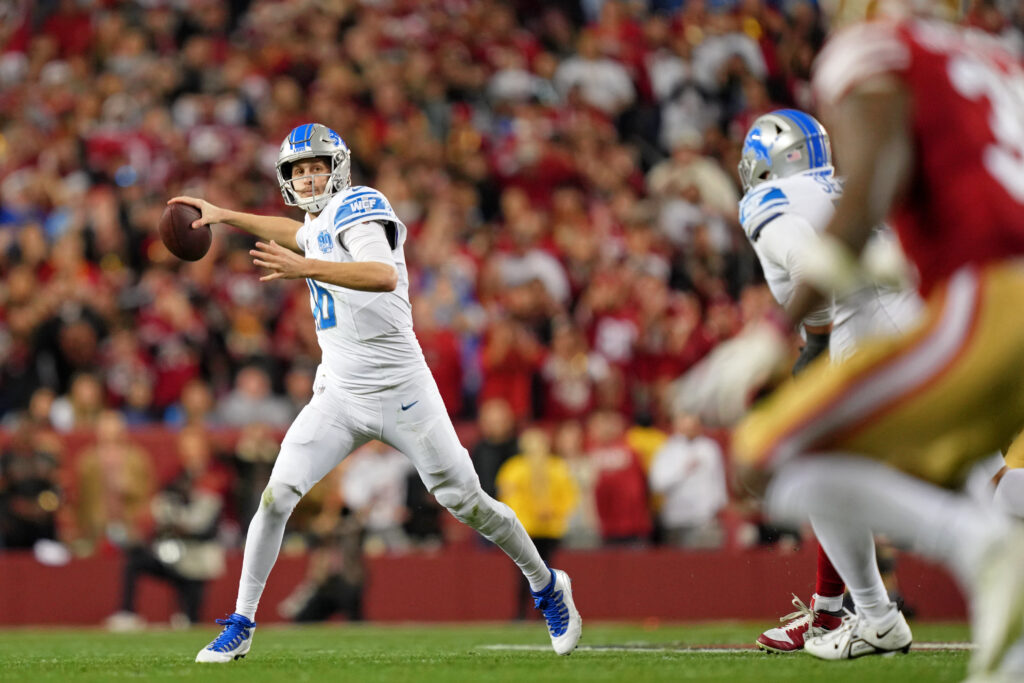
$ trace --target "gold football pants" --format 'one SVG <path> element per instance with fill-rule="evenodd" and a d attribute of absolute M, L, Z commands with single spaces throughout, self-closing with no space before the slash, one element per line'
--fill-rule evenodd
<path fill-rule="evenodd" d="M 1006 446 L 1024 424 L 1024 261 L 1006 261 L 982 266 L 965 266 L 930 294 L 920 323 L 907 333 L 896 337 L 865 341 L 854 355 L 834 366 L 823 358 L 773 393 L 738 426 L 733 436 L 733 452 L 739 463 L 773 469 L 796 455 L 832 452 L 854 453 L 881 460 L 903 471 L 939 485 L 957 486 L 973 462 Z M 1008 453 L 1024 464 L 1024 442 Z"/>

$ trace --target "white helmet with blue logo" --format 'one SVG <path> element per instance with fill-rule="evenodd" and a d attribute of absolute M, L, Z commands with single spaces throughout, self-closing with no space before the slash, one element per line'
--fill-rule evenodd
<path fill-rule="evenodd" d="M 832 168 L 832 157 L 829 138 L 822 124 L 809 114 L 793 109 L 782 109 L 761 116 L 756 119 L 745 137 L 738 169 L 744 191 L 748 191 L 762 181 L 790 176 L 807 170 Z"/>
<path fill-rule="evenodd" d="M 278 181 L 285 203 L 290 206 L 297 206 L 307 212 L 317 214 L 322 211 L 333 196 L 337 193 L 348 188 L 351 183 L 351 164 L 350 151 L 340 136 L 333 130 L 319 123 L 307 123 L 294 128 L 282 142 L 276 167 Z M 299 160 L 321 157 L 329 160 L 330 172 L 324 192 L 307 197 L 298 196 L 292 184 L 291 165 Z"/>

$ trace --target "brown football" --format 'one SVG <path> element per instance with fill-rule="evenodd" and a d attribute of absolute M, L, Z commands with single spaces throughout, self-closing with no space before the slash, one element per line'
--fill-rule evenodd
<path fill-rule="evenodd" d="M 159 223 L 159 231 L 161 239 L 170 252 L 180 259 L 188 261 L 196 261 L 203 257 L 209 249 L 212 239 L 212 231 L 208 225 L 194 230 L 191 226 L 192 222 L 200 218 L 201 214 L 199 210 L 189 205 L 180 203 L 168 204 L 162 214 Z"/>

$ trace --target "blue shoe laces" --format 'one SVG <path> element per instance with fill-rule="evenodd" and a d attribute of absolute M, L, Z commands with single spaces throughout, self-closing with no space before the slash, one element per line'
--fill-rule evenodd
<path fill-rule="evenodd" d="M 558 637 L 566 633 L 569 623 L 569 610 L 563 598 L 563 591 L 554 591 L 555 581 L 554 573 L 552 576 L 552 583 L 542 591 L 533 593 L 535 607 L 541 610 L 547 622 L 549 631 L 553 637 Z"/>
<path fill-rule="evenodd" d="M 216 623 L 225 627 L 221 634 L 209 645 L 207 649 L 219 652 L 229 652 L 237 648 L 241 643 L 249 638 L 251 634 L 251 629 L 257 625 L 245 617 L 234 612 L 225 619 L 217 619 Z"/>

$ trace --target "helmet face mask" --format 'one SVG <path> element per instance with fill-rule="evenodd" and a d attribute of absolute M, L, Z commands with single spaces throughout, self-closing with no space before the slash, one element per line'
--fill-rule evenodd
<path fill-rule="evenodd" d="M 283 164 L 281 170 L 285 182 L 291 189 L 293 194 L 300 206 L 305 202 L 323 199 L 331 178 L 332 160 L 328 157 L 314 157 Z"/>
<path fill-rule="evenodd" d="M 810 170 L 832 168 L 832 158 L 829 137 L 823 126 L 811 116 L 798 110 L 784 109 L 760 116 L 753 123 L 744 140 L 738 172 L 745 192 L 767 180 L 786 177 Z"/>
<path fill-rule="evenodd" d="M 296 206 L 310 213 L 319 214 L 335 194 L 351 186 L 351 161 L 349 149 L 337 133 L 321 124 L 312 123 L 299 126 L 292 130 L 282 143 L 276 167 L 278 183 L 286 205 Z M 322 158 L 330 171 L 326 174 L 303 175 L 296 179 L 292 179 L 292 167 L 298 161 Z M 303 197 L 295 190 L 294 181 L 309 178 L 313 191 L 311 196 Z M 321 192 L 316 191 L 323 175 L 326 175 L 326 182 Z"/>

